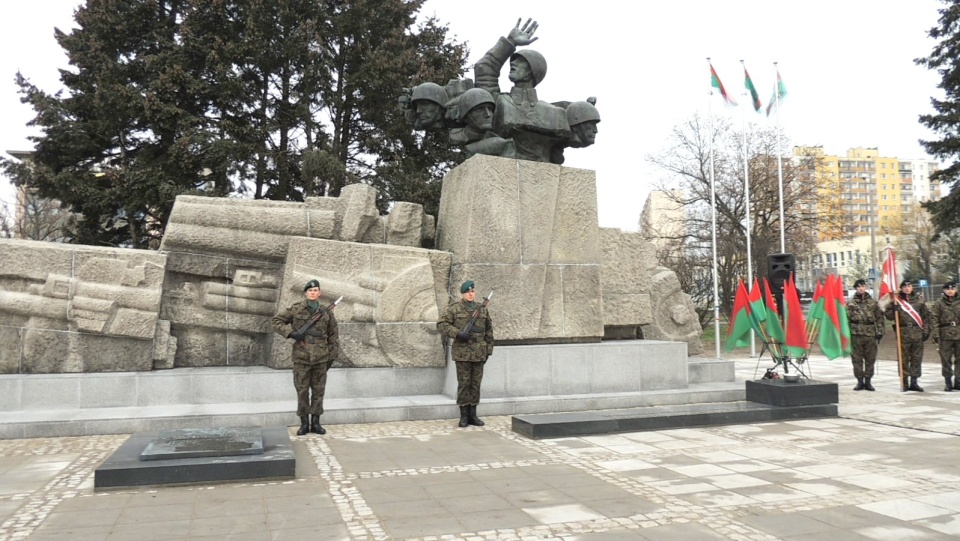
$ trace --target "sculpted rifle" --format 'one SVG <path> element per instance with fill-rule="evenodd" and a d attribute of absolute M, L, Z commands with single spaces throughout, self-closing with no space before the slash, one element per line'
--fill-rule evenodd
<path fill-rule="evenodd" d="M 340 296 L 330 304 L 317 310 L 315 314 L 294 334 L 303 337 L 308 330 L 319 321 L 323 314 L 334 309 L 342 300 L 343 296 Z M 304 341 L 304 340 L 302 339 L 297 340 L 302 346 Z"/>

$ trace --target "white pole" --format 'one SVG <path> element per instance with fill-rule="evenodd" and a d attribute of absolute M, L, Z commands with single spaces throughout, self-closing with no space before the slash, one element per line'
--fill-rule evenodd
<path fill-rule="evenodd" d="M 778 174 L 779 198 L 780 241 L 781 253 L 786 253 L 785 246 L 785 223 L 783 185 L 782 152 L 781 147 L 781 131 L 779 111 L 780 100 L 778 63 L 774 61 L 774 65 L 777 73 L 777 79 L 775 83 L 775 97 L 776 130 L 777 150 Z"/>
<path fill-rule="evenodd" d="M 744 107 L 742 116 L 743 136 L 744 185 L 745 201 L 745 222 L 746 242 L 747 272 L 748 284 L 753 284 L 752 258 L 751 247 L 750 203 L 748 149 L 748 144 L 746 114 L 747 107 Z M 755 333 L 751 328 L 751 357 L 756 357 Z M 752 96 L 749 96 L 744 87 L 744 95 L 747 96 L 746 100 L 753 106 Z M 747 74 L 743 59 L 741 60 L 745 75 Z"/>
<path fill-rule="evenodd" d="M 718 275 L 717 236 L 717 222 L 714 158 L 714 119 L 712 115 L 712 101 L 713 91 L 711 85 L 710 96 L 708 100 L 708 114 L 710 125 L 710 139 L 709 146 L 710 164 L 709 168 L 711 201 L 712 223 L 712 250 L 713 260 L 712 264 L 713 280 L 714 308 L 715 346 L 717 359 L 721 359 L 720 318 Z M 707 57 L 708 66 L 711 58 Z"/>

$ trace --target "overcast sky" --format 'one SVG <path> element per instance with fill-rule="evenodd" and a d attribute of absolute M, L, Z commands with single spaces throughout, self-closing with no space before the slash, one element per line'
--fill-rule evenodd
<path fill-rule="evenodd" d="M 427 0 L 423 13 L 448 24 L 456 39 L 470 44 L 470 66 L 521 18 L 533 17 L 540 25 L 532 48 L 544 54 L 550 68 L 537 93 L 546 101 L 579 100 L 596 95 L 602 119 L 596 145 L 583 149 L 568 149 L 566 165 L 597 171 L 600 226 L 635 230 L 645 197 L 660 173 L 645 163 L 645 156 L 661 152 L 673 126 L 708 110 L 709 74 L 706 58 L 710 56 L 725 86 L 742 104 L 743 74 L 739 60 L 744 60 L 764 103 L 769 100 L 775 76 L 773 62 L 778 62 L 789 96 L 781 106 L 781 122 L 791 144 L 822 145 L 828 154 L 842 154 L 852 147 L 878 147 L 881 155 L 904 159 L 925 157 L 917 140 L 934 136 L 917 123 L 918 114 L 930 112 L 930 96 L 939 95 L 937 75 L 913 64 L 914 58 L 928 55 L 934 43 L 925 34 L 937 21 L 938 0 L 883 2 L 863 0 L 809 0 L 805 2 L 773 2 L 756 0 L 649 2 L 541 0 Z M 5 4 L 0 28 L 0 116 L 3 120 L 0 150 L 29 150 L 31 109 L 20 103 L 13 80 L 17 69 L 42 89 L 53 92 L 60 88 L 57 69 L 66 66 L 66 59 L 53 38 L 53 28 L 70 29 L 76 0 L 37 0 Z M 740 109 L 725 110 L 715 101 L 712 110 L 741 122 Z M 9 199 L 11 192 L 8 180 L 0 176 L 0 198 Z M 766 116 L 749 113 L 748 120 L 766 124 Z"/>

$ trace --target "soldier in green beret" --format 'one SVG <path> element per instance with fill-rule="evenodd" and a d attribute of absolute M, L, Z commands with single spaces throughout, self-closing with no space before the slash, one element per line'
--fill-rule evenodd
<path fill-rule="evenodd" d="M 933 342 L 938 346 L 942 368 L 942 373 L 945 383 L 944 391 L 960 390 L 960 303 L 957 296 L 957 282 L 951 282 L 944 283 L 942 297 L 935 302 L 931 309 L 931 326 Z M 953 381 L 950 376 L 954 376 Z"/>
<path fill-rule="evenodd" d="M 296 435 L 304 435 L 308 433 L 325 434 L 326 430 L 320 425 L 319 419 L 323 412 L 323 400 L 328 369 L 337 358 L 339 354 L 338 324 L 331 310 L 325 310 L 318 321 L 301 335 L 298 331 L 321 307 L 319 300 L 322 294 L 319 282 L 315 279 L 309 281 L 304 288 L 305 298 L 295 303 L 274 317 L 272 323 L 274 330 L 280 335 L 294 340 L 292 353 L 294 382 L 298 400 L 297 411 L 301 424 Z"/>
<path fill-rule="evenodd" d="M 460 408 L 459 427 L 463 428 L 469 425 L 480 426 L 484 425 L 477 415 L 484 364 L 493 351 L 494 339 L 492 324 L 487 308 L 476 301 L 475 283 L 471 280 L 467 280 L 460 285 L 461 300 L 451 304 L 437 324 L 438 331 L 444 336 L 453 340 L 452 357 L 456 364 L 458 386 L 457 403 Z M 467 328 L 470 318 L 479 309 L 478 316 L 471 326 Z"/>

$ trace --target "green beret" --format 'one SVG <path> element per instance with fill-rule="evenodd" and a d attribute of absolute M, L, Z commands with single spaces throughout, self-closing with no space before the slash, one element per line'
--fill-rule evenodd
<path fill-rule="evenodd" d="M 304 292 L 312 288 L 318 288 L 319 290 L 320 286 L 319 281 L 315 279 L 313 279 L 308 282 L 307 283 L 304 288 Z"/>
<path fill-rule="evenodd" d="M 460 287 L 460 291 L 461 293 L 465 293 L 471 289 L 473 289 L 475 285 L 474 281 L 470 280 L 466 280 L 468 281 L 463 282 Z"/>

